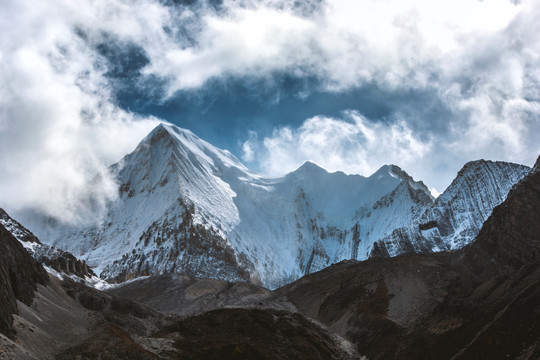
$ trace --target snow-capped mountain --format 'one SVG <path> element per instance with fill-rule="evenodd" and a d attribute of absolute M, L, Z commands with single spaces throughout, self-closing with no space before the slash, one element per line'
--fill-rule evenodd
<path fill-rule="evenodd" d="M 449 186 L 434 202 L 430 202 L 423 194 L 403 184 L 398 187 L 394 192 L 377 203 L 372 213 L 380 213 L 380 219 L 374 222 L 377 226 L 392 230 L 390 235 L 381 234 L 377 236 L 380 240 L 374 239 L 375 243 L 371 255 L 388 256 L 394 256 L 402 253 L 438 251 L 459 249 L 468 244 L 478 233 L 484 222 L 490 215 L 494 207 L 503 202 L 511 188 L 530 171 L 529 167 L 510 163 L 479 160 L 469 162 L 458 172 L 457 176 Z M 385 209 L 387 203 L 393 204 L 393 213 L 390 217 Z"/>
<path fill-rule="evenodd" d="M 100 223 L 77 228 L 57 224 L 46 236 L 49 242 L 87 260 L 104 279 L 120 281 L 146 274 L 176 272 L 227 280 L 249 280 L 273 288 L 344 259 L 365 259 L 374 255 L 393 256 L 408 252 L 435 251 L 458 248 L 472 240 L 493 208 L 504 199 L 512 185 L 529 171 L 528 167 L 509 163 L 480 161 L 467 164 L 446 191 L 436 201 L 422 182 L 416 182 L 399 167 L 392 165 L 384 166 L 371 176 L 347 175 L 341 172 L 331 173 L 309 162 L 282 178 L 268 179 L 251 172 L 230 153 L 219 149 L 200 139 L 190 132 L 171 125 L 161 124 L 144 139 L 135 150 L 109 169 L 119 184 L 118 198 L 107 205 L 107 212 Z M 100 186 L 98 179 L 93 186 Z"/>
<path fill-rule="evenodd" d="M 466 163 L 449 187 L 438 198 L 435 205 L 435 215 L 434 219 L 437 223 L 438 232 L 444 237 L 450 249 L 457 249 L 462 247 L 475 237 L 485 221 L 491 215 L 493 208 L 503 202 L 511 188 L 531 170 L 527 167 L 501 162 L 480 160 Z"/>

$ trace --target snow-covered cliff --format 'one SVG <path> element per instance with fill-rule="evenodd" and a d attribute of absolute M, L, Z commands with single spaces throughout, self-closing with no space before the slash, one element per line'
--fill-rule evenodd
<path fill-rule="evenodd" d="M 480 161 L 468 163 L 445 192 L 436 201 L 422 182 L 417 182 L 395 165 L 385 165 L 371 176 L 347 175 L 341 172 L 331 173 L 309 162 L 282 178 L 268 179 L 251 172 L 230 153 L 219 149 L 200 139 L 190 132 L 171 125 L 161 124 L 144 139 L 135 150 L 109 169 L 118 181 L 118 198 L 108 203 L 106 214 L 100 223 L 76 228 L 57 224 L 48 235 L 48 241 L 85 259 L 106 279 L 118 281 L 153 273 L 176 272 L 228 280 L 250 280 L 273 288 L 344 259 L 365 259 L 371 256 L 393 256 L 408 252 L 435 251 L 458 248 L 472 240 L 493 208 L 503 200 L 511 187 L 529 171 L 528 167 L 509 163 Z"/>

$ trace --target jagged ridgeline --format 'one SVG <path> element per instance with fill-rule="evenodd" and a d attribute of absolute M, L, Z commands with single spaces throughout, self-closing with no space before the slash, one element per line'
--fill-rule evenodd
<path fill-rule="evenodd" d="M 494 207 L 503 201 L 511 187 L 530 171 L 529 167 L 503 162 L 477 161 L 466 164 L 453 182 L 440 197 L 434 199 L 426 186 L 395 165 L 386 165 L 369 177 L 327 171 L 309 162 L 283 177 L 275 179 L 264 178 L 252 172 L 230 153 L 219 149 L 202 140 L 190 132 L 171 125 L 161 124 L 142 140 L 135 150 L 109 169 L 119 184 L 118 198 L 108 203 L 105 216 L 99 223 L 77 227 L 51 222 L 56 225 L 40 235 L 39 221 L 33 221 L 37 234 L 42 240 L 82 257 L 106 280 L 118 282 L 142 275 L 173 272 L 233 281 L 246 280 L 274 288 L 345 259 L 363 260 L 375 256 L 395 256 L 403 253 L 440 251 L 461 248 L 474 238 Z M 100 186 L 99 179 L 92 186 Z"/>
<path fill-rule="evenodd" d="M 43 265 L 49 268 L 49 270 L 84 281 L 91 278 L 97 279 L 95 274 L 87 263 L 78 259 L 72 254 L 55 247 L 43 243 L 30 231 L 0 208 L 0 224 L 15 237 L 34 259 Z"/>

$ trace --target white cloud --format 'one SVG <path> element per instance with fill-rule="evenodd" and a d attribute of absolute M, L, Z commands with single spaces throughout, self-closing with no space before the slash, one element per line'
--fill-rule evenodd
<path fill-rule="evenodd" d="M 170 79 L 169 95 L 180 89 L 200 87 L 211 78 L 232 75 L 264 75 L 274 71 L 286 70 L 290 67 L 307 65 L 312 54 L 309 42 L 316 24 L 312 22 L 284 11 L 263 6 L 255 8 L 229 6 L 226 16 L 210 13 L 202 16 L 202 30 L 196 34 L 196 46 L 186 47 L 181 44 L 165 41 L 156 47 L 152 44 L 146 44 L 145 49 L 153 62 L 144 71 L 148 74 L 156 74 Z"/>
<path fill-rule="evenodd" d="M 412 89 L 428 91 L 435 94 L 454 114 L 444 133 L 428 130 L 437 127 L 408 125 L 416 138 L 439 137 L 438 145 L 431 148 L 429 162 L 447 162 L 449 167 L 442 180 L 434 179 L 438 187 L 445 187 L 463 163 L 475 158 L 487 158 L 532 164 L 540 149 L 537 133 L 540 129 L 540 75 L 537 65 L 540 59 L 540 5 L 532 0 L 517 3 L 505 0 L 481 1 L 460 0 L 446 3 L 430 1 L 364 0 L 324 1 L 320 8 L 306 16 L 280 1 L 225 1 L 221 13 L 207 12 L 201 14 L 193 46 L 169 44 L 170 48 L 146 48 L 153 61 L 144 71 L 170 78 L 169 95 L 179 89 L 202 86 L 208 79 L 224 76 L 267 76 L 274 72 L 284 71 L 300 76 L 314 76 L 320 79 L 324 90 L 339 91 L 372 83 L 388 92 L 405 92 Z M 441 119 L 421 118 L 422 123 L 440 123 Z M 400 158 L 387 158 L 384 162 L 400 162 Z M 428 168 L 418 172 L 429 174 Z M 277 170 L 271 167 L 265 169 L 271 172 Z M 392 118 L 403 118 L 398 113 Z M 450 153 L 453 159 L 445 159 Z"/>
<path fill-rule="evenodd" d="M 262 156 L 260 167 L 270 173 L 283 173 L 310 159 L 332 170 L 342 169 L 366 174 L 384 163 L 394 162 L 441 191 L 447 186 L 457 171 L 466 161 L 483 158 L 532 164 L 540 152 L 540 73 L 537 65 L 540 60 L 540 6 L 533 1 L 523 1 L 518 6 L 508 1 L 459 1 L 446 4 L 422 1 L 332 1 L 321 13 L 307 20 L 316 22 L 320 25 L 309 29 L 305 40 L 294 48 L 301 49 L 308 44 L 319 51 L 306 61 L 307 67 L 325 78 L 327 88 L 337 91 L 371 82 L 389 92 L 423 89 L 435 94 L 454 113 L 448 125 L 434 130 L 427 126 L 416 126 L 400 114 L 393 114 L 392 119 L 402 119 L 395 123 L 409 130 L 412 139 L 437 139 L 422 150 L 423 161 L 408 161 L 401 151 L 385 152 L 376 147 L 372 156 L 367 152 L 361 157 L 350 151 L 350 139 L 370 130 L 358 132 L 358 125 L 339 123 L 338 130 L 329 126 L 334 123 L 325 118 L 324 124 L 309 118 L 298 130 L 289 127 L 277 130 L 263 142 L 269 153 Z M 441 119 L 421 118 L 414 121 L 440 123 Z M 308 128 L 314 124 L 322 132 L 316 135 Z M 389 131 L 381 131 L 382 140 Z M 323 145 L 312 147 L 309 141 Z M 295 153 L 296 146 L 303 150 Z M 273 161 L 269 154 L 280 160 Z"/>
<path fill-rule="evenodd" d="M 330 171 L 344 171 L 348 173 L 369 174 L 373 173 L 388 159 L 398 159 L 400 164 L 406 168 L 422 160 L 426 153 L 430 151 L 432 145 L 430 141 L 423 141 L 415 137 L 411 129 L 403 122 L 392 124 L 375 123 L 368 120 L 356 112 L 351 111 L 346 113 L 343 119 L 318 116 L 308 119 L 297 129 L 286 127 L 275 130 L 272 136 L 265 138 L 259 148 L 258 158 L 264 171 L 271 176 L 279 176 L 296 169 L 307 160 L 312 161 Z M 250 140 L 249 151 L 257 147 Z"/>
<path fill-rule="evenodd" d="M 426 86 L 431 71 L 441 71 L 447 62 L 472 46 L 476 46 L 475 40 L 479 35 L 494 34 L 506 28 L 522 9 L 528 10 L 532 1 L 518 5 L 506 0 L 480 1 L 460 0 L 448 3 L 419 0 L 407 1 L 392 0 L 382 1 L 370 0 L 366 1 L 344 0 L 322 2 L 321 8 L 307 16 L 292 9 L 287 1 L 225 1 L 221 12 L 206 11 L 201 7 L 197 15 L 189 10 L 156 18 L 168 25 L 198 16 L 192 35 L 194 41 L 190 44 L 175 40 L 154 26 L 152 38 L 140 39 L 152 62 L 145 70 L 147 74 L 156 74 L 170 79 L 169 95 L 180 89 L 199 87 L 211 78 L 234 75 L 253 75 L 262 76 L 277 71 L 288 71 L 319 76 L 325 80 L 327 88 L 338 90 L 372 81 L 388 87 Z"/>
<path fill-rule="evenodd" d="M 102 64 L 93 49 L 74 32 L 74 24 L 86 20 L 81 18 L 84 9 L 89 10 L 89 3 L 56 2 L 52 3 L 17 2 L 16 6 L 2 2 L 0 29 L 3 35 L 0 41 L 0 95 L 0 172 L 2 176 L 0 187 L 0 205 L 13 212 L 26 208 L 38 209 L 58 219 L 73 222 L 99 215 L 88 211 L 88 201 L 89 181 L 106 167 L 134 148 L 137 143 L 158 122 L 154 119 L 143 119 L 119 109 L 112 103 L 107 82 L 104 78 Z M 104 185 L 96 195 L 99 202 L 115 195 L 113 180 L 105 176 Z M 98 6 L 91 14 L 98 16 L 101 11 Z"/>
<path fill-rule="evenodd" d="M 323 90 L 337 91 L 370 83 L 388 91 L 427 90 L 433 92 L 458 113 L 445 133 L 420 133 L 401 114 L 395 114 L 389 124 L 371 121 L 354 112 L 339 120 L 320 116 L 306 120 L 300 128 L 282 127 L 262 141 L 252 139 L 244 144 L 245 160 L 257 162 L 270 173 L 281 173 L 310 159 L 332 170 L 366 173 L 374 170 L 381 163 L 394 162 L 413 172 L 418 161 L 441 162 L 451 154 L 457 164 L 478 156 L 532 163 L 540 149 L 540 73 L 539 6 L 535 0 L 526 0 L 517 4 L 504 0 L 477 1 L 459 0 L 447 3 L 415 0 L 325 1 L 319 7 L 298 9 L 284 1 L 224 1 L 219 10 L 210 10 L 206 4 L 183 8 L 168 7 L 156 0 L 53 0 L 45 2 L 24 1 L 0 1 L 0 172 L 0 205 L 13 209 L 36 205 L 54 216 L 75 221 L 88 178 L 130 150 L 155 123 L 156 119 L 143 119 L 118 108 L 111 99 L 110 84 L 104 75 L 107 70 L 107 62 L 94 47 L 106 34 L 119 41 L 131 43 L 143 49 L 150 62 L 142 71 L 147 75 L 157 75 L 167 81 L 169 96 L 178 90 L 202 87 L 212 78 L 243 77 L 267 77 L 277 72 L 318 77 Z"/>
<path fill-rule="evenodd" d="M 507 28 L 494 34 L 482 34 L 466 47 L 458 60 L 449 63 L 437 85 L 441 91 L 441 97 L 451 108 L 462 111 L 463 117 L 451 123 L 451 131 L 444 140 L 449 145 L 445 150 L 460 159 L 473 159 L 482 157 L 526 163 L 531 165 L 540 151 L 540 143 L 538 135 L 540 131 L 540 74 L 537 64 L 540 59 L 540 44 L 538 37 L 540 26 L 537 20 L 540 13 L 540 8 L 527 3 L 526 7 L 527 11 L 519 14 Z"/>
<path fill-rule="evenodd" d="M 247 133 L 249 134 L 249 138 L 242 145 L 242 159 L 247 162 L 251 162 L 255 160 L 255 156 L 259 146 L 257 133 L 251 130 Z"/>

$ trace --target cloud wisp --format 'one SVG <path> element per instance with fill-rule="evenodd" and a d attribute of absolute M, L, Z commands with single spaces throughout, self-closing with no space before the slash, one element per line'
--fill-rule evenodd
<path fill-rule="evenodd" d="M 73 4 L 69 2 L 59 2 L 39 5 L 31 2 L 4 3 L 0 28 L 3 35 L 0 41 L 0 170 L 2 176 L 0 191 L 1 205 L 14 212 L 28 207 L 60 220 L 74 222 L 91 219 L 98 215 L 95 205 L 89 213 L 88 201 L 89 183 L 98 173 L 103 172 L 104 186 L 94 195 L 99 203 L 116 195 L 114 180 L 106 176 L 106 167 L 134 148 L 138 141 L 158 122 L 153 118 L 144 119 L 120 109 L 111 102 L 110 88 L 104 76 L 105 68 L 102 60 L 85 40 L 78 35 L 74 23 L 83 22 L 76 15 L 91 3 Z M 72 24 L 65 19 L 74 19 Z"/>

